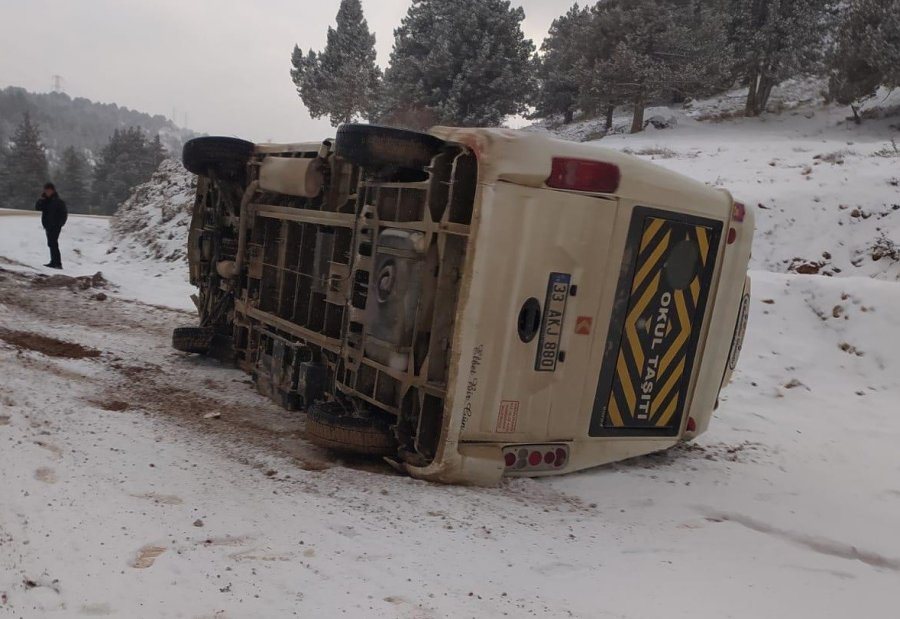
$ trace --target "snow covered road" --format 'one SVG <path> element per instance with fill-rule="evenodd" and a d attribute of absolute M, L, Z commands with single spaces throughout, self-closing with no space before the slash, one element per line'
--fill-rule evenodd
<path fill-rule="evenodd" d="M 495 490 L 437 486 L 399 476 L 378 463 L 340 461 L 303 441 L 303 417 L 279 409 L 253 391 L 242 373 L 172 351 L 167 344 L 171 327 L 190 321 L 184 273 L 178 265 L 122 261 L 112 254 L 105 221 L 74 218 L 63 241 L 68 276 L 101 272 L 108 282 L 59 280 L 41 266 L 46 248 L 31 217 L 4 217 L 0 222 L 0 612 L 15 617 L 503 617 L 878 617 L 891 615 L 900 574 L 900 456 L 900 316 L 900 284 L 864 278 L 827 278 L 755 272 L 751 323 L 736 381 L 725 394 L 710 431 L 695 444 L 610 467 L 555 479 L 508 481 Z"/>

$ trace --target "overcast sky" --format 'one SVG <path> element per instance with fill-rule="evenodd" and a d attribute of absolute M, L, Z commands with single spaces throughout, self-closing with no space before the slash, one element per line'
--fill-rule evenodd
<path fill-rule="evenodd" d="M 43 93 L 51 89 L 53 75 L 62 75 L 64 92 L 98 101 L 115 103 L 150 113 L 174 116 L 177 123 L 208 134 L 234 135 L 257 141 L 316 139 L 332 131 L 327 120 L 310 119 L 290 80 L 290 55 L 295 43 L 306 49 L 324 47 L 327 27 L 333 24 L 340 0 L 0 0 L 0 87 L 15 85 Z M 384 67 L 389 57 L 395 28 L 411 3 L 407 0 L 363 0 L 363 7 L 371 29 L 376 33 L 379 64 Z M 526 9 L 525 33 L 539 46 L 553 19 L 567 10 L 574 0 L 512 0 Z"/>

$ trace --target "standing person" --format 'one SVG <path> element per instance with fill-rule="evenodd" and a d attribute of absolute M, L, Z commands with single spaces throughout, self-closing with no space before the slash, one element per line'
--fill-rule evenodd
<path fill-rule="evenodd" d="M 35 209 L 42 212 L 41 220 L 44 227 L 51 256 L 50 262 L 44 266 L 57 269 L 62 269 L 61 258 L 58 241 L 61 230 L 66 223 L 68 214 L 66 204 L 57 194 L 54 184 L 48 182 L 44 186 L 41 196 L 36 203 Z"/>

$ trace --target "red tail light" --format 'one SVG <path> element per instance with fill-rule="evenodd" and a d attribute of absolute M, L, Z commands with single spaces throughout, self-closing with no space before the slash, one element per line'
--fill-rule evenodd
<path fill-rule="evenodd" d="M 568 446 L 564 445 L 512 445 L 504 448 L 503 453 L 506 469 L 511 472 L 521 472 L 527 474 L 532 472 L 562 469 L 566 464 L 569 458 Z"/>
<path fill-rule="evenodd" d="M 733 220 L 740 223 L 744 221 L 746 214 L 746 208 L 744 204 L 735 201 L 733 212 Z"/>
<path fill-rule="evenodd" d="M 568 453 L 566 449 L 561 448 L 557 448 L 555 454 L 555 466 L 560 467 L 564 465 L 567 459 Z"/>
<path fill-rule="evenodd" d="M 618 188 L 621 178 L 620 169 L 616 165 L 605 162 L 580 159 L 564 158 L 553 158 L 551 175 L 546 182 L 548 186 L 553 188 L 596 193 L 614 193 Z"/>

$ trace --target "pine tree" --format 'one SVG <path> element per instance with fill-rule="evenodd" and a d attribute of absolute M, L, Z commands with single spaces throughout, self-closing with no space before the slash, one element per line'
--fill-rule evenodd
<path fill-rule="evenodd" d="M 900 0 L 852 0 L 846 10 L 841 12 L 844 17 L 838 28 L 833 48 L 828 58 L 829 70 L 829 94 L 837 102 L 851 107 L 856 121 L 860 123 L 859 108 L 864 101 L 874 96 L 878 88 L 883 85 L 891 88 L 900 87 Z"/>
<path fill-rule="evenodd" d="M 617 46 L 624 35 L 619 19 L 622 15 L 611 4 L 599 2 L 591 9 L 590 22 L 583 31 L 584 42 L 579 46 L 584 51 L 576 64 L 575 73 L 580 86 L 576 105 L 586 113 L 602 113 L 606 115 L 606 130 L 611 129 L 615 107 L 626 102 L 623 93 L 607 80 L 604 69 L 611 60 Z"/>
<path fill-rule="evenodd" d="M 92 197 L 93 205 L 103 214 L 113 214 L 120 203 L 126 199 L 134 187 L 148 181 L 157 167 L 155 161 L 159 154 L 153 142 L 148 143 L 142 130 L 136 126 L 123 130 L 116 130 L 107 145 L 102 149 L 100 159 L 95 168 Z"/>
<path fill-rule="evenodd" d="M 168 157 L 168 153 L 166 149 L 163 145 L 159 134 L 156 134 L 151 142 L 148 143 L 146 148 L 147 154 L 147 173 L 151 175 L 158 169 L 160 164 Z"/>
<path fill-rule="evenodd" d="M 336 19 L 336 28 L 329 27 L 324 51 L 317 53 L 311 49 L 305 56 L 297 45 L 293 50 L 291 75 L 299 95 L 314 119 L 328 115 L 333 126 L 351 122 L 358 118 L 369 118 L 375 106 L 375 100 L 381 78 L 381 70 L 376 66 L 375 36 L 371 34 L 364 16 L 360 0 L 342 0 Z"/>
<path fill-rule="evenodd" d="M 17 128 L 12 138 L 12 143 L 3 160 L 3 175 L 0 179 L 0 195 L 4 196 L 5 206 L 12 208 L 31 209 L 39 196 L 43 186 L 49 179 L 47 158 L 38 127 L 32 122 L 29 114 L 25 112 L 22 122 Z"/>
<path fill-rule="evenodd" d="M 7 166 L 8 146 L 6 138 L 0 130 L 0 208 L 6 208 L 7 175 L 6 166 Z"/>
<path fill-rule="evenodd" d="M 535 102 L 535 111 L 532 117 L 543 118 L 562 114 L 564 124 L 572 123 L 577 105 L 581 88 L 581 81 L 579 75 L 579 63 L 588 53 L 587 46 L 595 46 L 598 42 L 587 39 L 592 20 L 591 10 L 587 7 L 581 8 L 576 2 L 567 13 L 554 20 L 548 34 L 541 47 L 541 55 L 538 66 L 537 75 L 539 88 Z"/>
<path fill-rule="evenodd" d="M 453 125 L 497 126 L 508 116 L 525 112 L 534 89 L 534 44 L 524 37 L 521 27 L 525 12 L 520 8 L 511 8 L 509 0 L 414 0 L 395 35 L 390 66 L 384 76 L 382 121 L 411 126 L 434 122 Z"/>
<path fill-rule="evenodd" d="M 90 204 L 89 179 L 90 171 L 87 159 L 72 146 L 66 148 L 63 153 L 60 167 L 56 175 L 56 185 L 60 193 L 64 198 L 70 212 L 81 213 L 91 213 Z"/>
<path fill-rule="evenodd" d="M 735 49 L 739 50 L 738 69 L 749 87 L 745 112 L 747 116 L 756 116 L 765 111 L 773 87 L 784 80 L 804 72 L 818 73 L 824 50 L 823 31 L 826 27 L 828 12 L 832 0 L 733 0 L 733 38 Z"/>
<path fill-rule="evenodd" d="M 596 6 L 592 31 L 600 44 L 591 56 L 582 63 L 580 101 L 585 109 L 605 108 L 610 119 L 613 106 L 628 103 L 633 107 L 632 133 L 644 129 L 644 110 L 650 101 L 694 96 L 719 89 L 730 79 L 731 57 L 724 20 L 721 14 L 693 1 L 661 0 L 610 0 Z"/>

